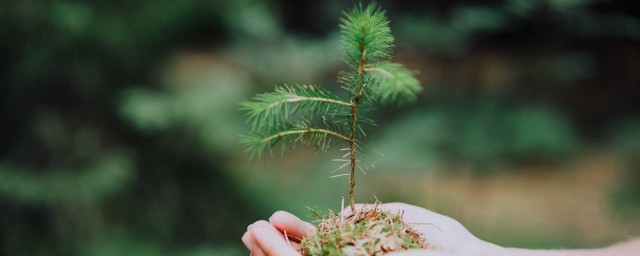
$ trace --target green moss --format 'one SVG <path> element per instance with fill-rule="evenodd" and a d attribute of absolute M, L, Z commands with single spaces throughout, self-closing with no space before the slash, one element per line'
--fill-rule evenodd
<path fill-rule="evenodd" d="M 328 217 L 321 219 L 316 235 L 307 237 L 301 241 L 302 251 L 302 256 L 331 256 L 344 255 L 357 256 L 382 255 L 388 252 L 400 251 L 411 249 L 427 248 L 428 245 L 420 234 L 403 221 L 402 214 L 394 214 L 390 212 L 374 209 L 372 210 L 363 210 L 349 216 L 344 216 L 334 213 L 330 213 Z"/>

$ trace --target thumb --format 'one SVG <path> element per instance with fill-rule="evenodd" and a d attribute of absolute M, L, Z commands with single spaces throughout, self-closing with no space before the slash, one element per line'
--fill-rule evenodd
<path fill-rule="evenodd" d="M 454 254 L 426 249 L 418 249 L 416 250 L 411 250 L 386 254 L 389 256 L 454 256 Z"/>

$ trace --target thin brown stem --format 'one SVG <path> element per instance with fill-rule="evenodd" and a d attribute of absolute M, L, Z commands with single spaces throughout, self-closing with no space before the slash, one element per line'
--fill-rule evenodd
<path fill-rule="evenodd" d="M 356 143 L 357 115 L 358 105 L 360 98 L 362 87 L 362 78 L 365 71 L 366 57 L 366 51 L 364 48 L 364 42 L 360 42 L 359 48 L 361 53 L 361 57 L 359 63 L 358 70 L 358 74 L 356 88 L 353 98 L 352 103 L 352 114 L 350 140 L 349 139 L 350 145 L 351 154 L 350 162 L 349 191 L 350 206 L 353 213 L 356 213 L 355 204 L 354 192 L 355 188 L 355 171 L 357 163 L 356 162 Z"/>

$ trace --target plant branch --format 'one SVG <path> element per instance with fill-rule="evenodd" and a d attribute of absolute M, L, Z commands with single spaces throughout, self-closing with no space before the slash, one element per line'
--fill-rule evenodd
<path fill-rule="evenodd" d="M 392 73 L 385 69 L 378 67 L 367 67 L 363 70 L 371 72 L 372 71 L 381 73 L 388 77 L 388 78 L 393 79 L 394 77 L 394 75 Z"/>
<path fill-rule="evenodd" d="M 266 150 L 270 151 L 277 142 L 294 145 L 298 143 L 313 144 L 321 150 L 327 150 L 335 136 L 350 145 L 341 150 L 348 151 L 341 157 L 342 164 L 338 169 L 349 166 L 349 201 L 351 210 L 355 213 L 355 174 L 357 168 L 363 171 L 368 168 L 362 166 L 361 160 L 367 160 L 358 139 L 367 135 L 358 122 L 372 124 L 371 120 L 359 115 L 371 103 L 382 103 L 386 104 L 416 100 L 416 95 L 421 89 L 419 82 L 414 76 L 414 72 L 400 64 L 389 62 L 393 40 L 385 12 L 372 3 L 366 7 L 358 4 L 353 10 L 345 12 L 340 23 L 342 59 L 348 64 L 349 69 L 338 72 L 338 80 L 349 93 L 349 101 L 344 100 L 331 92 L 312 85 L 276 86 L 275 91 L 259 94 L 250 101 L 242 104 L 242 109 L 247 111 L 247 120 L 252 123 L 252 135 L 243 137 L 242 142 L 251 154 L 260 156 Z"/>
<path fill-rule="evenodd" d="M 330 131 L 330 130 L 314 128 L 307 128 L 309 129 L 292 130 L 280 132 L 267 137 L 261 140 L 262 144 L 270 141 L 276 139 L 286 136 L 295 134 L 316 133 L 321 133 L 334 136 L 349 142 L 352 140 L 350 138 L 336 132 Z"/>
<path fill-rule="evenodd" d="M 345 106 L 352 106 L 352 103 L 345 102 L 343 101 L 325 98 L 317 97 L 294 96 L 294 97 L 289 98 L 284 100 L 278 101 L 271 103 L 266 107 L 268 108 L 272 108 L 278 105 L 286 103 L 308 102 L 311 101 L 323 102 L 332 103 Z"/>
<path fill-rule="evenodd" d="M 373 96 L 382 103 L 388 104 L 393 103 L 401 103 L 414 101 L 416 98 L 416 94 L 422 90 L 419 81 L 414 76 L 415 72 L 408 69 L 401 64 L 388 62 L 380 62 L 365 67 L 365 71 L 376 72 L 372 74 L 371 92 Z"/>
<path fill-rule="evenodd" d="M 356 162 L 356 141 L 357 117 L 358 103 L 360 99 L 362 87 L 362 82 L 363 76 L 365 72 L 366 56 L 365 41 L 365 37 L 363 37 L 359 45 L 359 48 L 361 56 L 359 62 L 358 69 L 358 73 L 355 92 L 353 96 L 352 105 L 352 118 L 351 122 L 350 145 L 350 164 L 349 187 L 349 193 L 350 205 L 352 212 L 356 213 L 355 204 L 354 192 L 355 188 L 355 171 L 357 163 Z"/>

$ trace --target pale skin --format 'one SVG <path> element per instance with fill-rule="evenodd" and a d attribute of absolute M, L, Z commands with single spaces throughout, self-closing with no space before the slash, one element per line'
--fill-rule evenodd
<path fill-rule="evenodd" d="M 389 203 L 377 206 L 392 212 L 402 212 L 405 220 L 415 229 L 429 238 L 430 249 L 408 251 L 389 254 L 395 256 L 525 256 L 636 256 L 640 255 L 640 239 L 636 239 L 599 249 L 572 250 L 534 250 L 502 247 L 482 240 L 474 236 L 460 223 L 453 219 L 416 206 L 400 203 Z M 273 214 L 268 221 L 261 220 L 250 225 L 241 239 L 253 256 L 298 256 L 299 239 L 315 233 L 314 226 L 287 212 L 280 211 Z M 356 209 L 370 207 L 365 205 L 356 205 Z M 350 212 L 349 208 L 343 210 L 344 214 Z"/>

